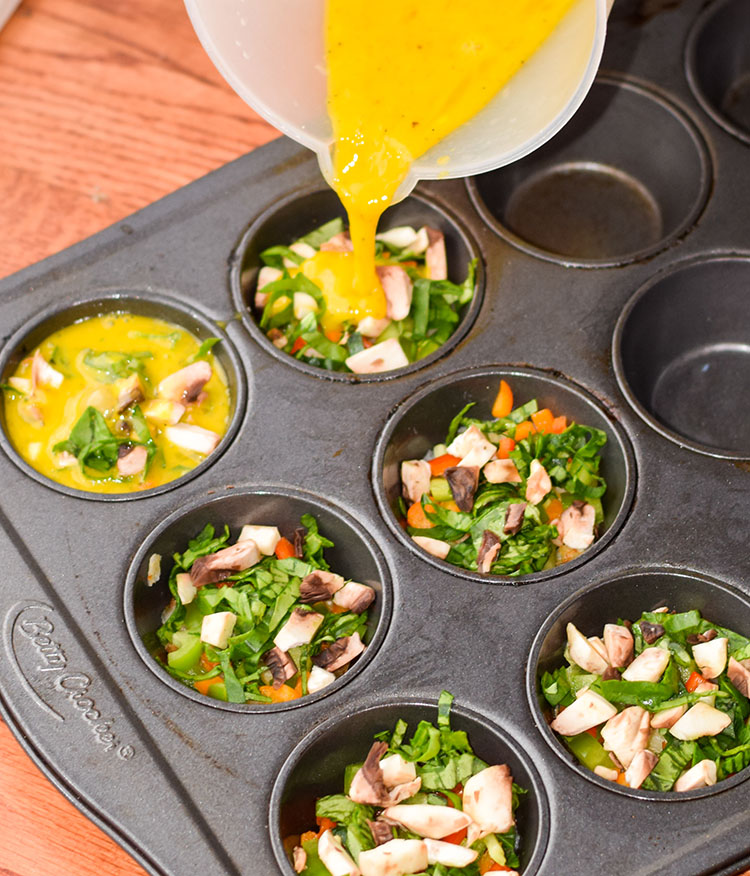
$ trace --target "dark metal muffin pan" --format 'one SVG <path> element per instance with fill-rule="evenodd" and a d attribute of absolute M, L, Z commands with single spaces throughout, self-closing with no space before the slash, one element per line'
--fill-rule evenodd
<path fill-rule="evenodd" d="M 451 345 L 417 366 L 375 381 L 336 379 L 286 361 L 261 338 L 242 309 L 242 271 L 254 271 L 262 216 L 292 239 L 328 209 L 310 209 L 310 193 L 323 189 L 313 155 L 283 139 L 258 150 L 92 238 L 0 283 L 4 377 L 16 346 L 44 310 L 63 310 L 75 301 L 120 293 L 159 303 L 164 298 L 224 330 L 237 359 L 237 431 L 207 466 L 163 491 L 116 503 L 65 493 L 35 479 L 7 453 L 0 453 L 3 653 L 0 693 L 3 715 L 40 766 L 67 795 L 155 874 L 271 874 L 279 871 L 280 819 L 312 768 L 305 752 L 324 751 L 320 782 L 332 787 L 337 733 L 364 754 L 373 724 L 425 713 L 444 687 L 456 695 L 457 720 L 477 727 L 475 744 L 488 758 L 494 745 L 528 772 L 540 820 L 530 831 L 529 871 L 551 876 L 605 871 L 616 854 L 618 875 L 738 873 L 750 866 L 746 780 L 728 781 L 694 799 L 674 795 L 665 803 L 627 794 L 581 774 L 548 739 L 528 690 L 540 645 L 575 593 L 614 580 L 633 614 L 662 598 L 660 581 L 685 582 L 683 597 L 696 579 L 727 586 L 742 604 L 750 603 L 747 539 L 750 499 L 749 415 L 736 365 L 720 356 L 721 345 L 746 346 L 746 292 L 735 278 L 695 292 L 690 277 L 707 266 L 744 265 L 750 216 L 750 152 L 744 139 L 713 122 L 687 81 L 697 33 L 713 11 L 742 4 L 616 0 L 601 75 L 593 94 L 599 110 L 582 118 L 592 131 L 606 117 L 609 140 L 632 143 L 626 156 L 568 155 L 569 128 L 542 150 L 549 167 L 589 161 L 642 196 L 661 224 L 658 236 L 598 256 L 558 253 L 511 238 L 480 193 L 500 188 L 512 167 L 471 182 L 425 183 L 394 215 L 438 216 L 459 256 L 479 254 L 483 291 Z M 548 578 L 485 583 L 428 560 L 399 539 L 374 458 L 384 459 L 386 435 L 397 434 L 412 403 L 442 387 L 435 428 L 461 403 L 446 387 L 455 373 L 484 375 L 495 368 L 564 386 L 607 423 L 628 464 L 612 459 L 617 509 L 597 548 Z M 167 547 L 194 523 L 223 522 L 215 512 L 225 507 L 230 524 L 290 495 L 289 513 L 306 494 L 336 530 L 337 550 L 352 546 L 341 563 L 364 556 L 384 595 L 368 661 L 330 692 L 288 709 L 227 709 L 175 689 L 148 659 L 140 634 L 153 620 L 158 590 L 138 601 L 138 571 L 153 540 Z M 712 352 L 709 364 L 727 378 L 708 387 L 727 426 L 704 434 L 692 421 L 673 421 L 653 388 L 666 368 L 703 346 Z M 608 109 L 637 98 L 650 108 L 634 138 L 632 120 Z M 631 349 L 637 358 L 614 372 L 611 352 L 618 318 L 623 364 Z M 688 411 L 697 386 L 690 383 L 666 401 Z M 706 27 L 700 37 L 721 54 L 724 38 Z M 672 312 L 658 303 L 666 293 L 674 299 Z M 728 337 L 713 329 L 736 324 Z"/>

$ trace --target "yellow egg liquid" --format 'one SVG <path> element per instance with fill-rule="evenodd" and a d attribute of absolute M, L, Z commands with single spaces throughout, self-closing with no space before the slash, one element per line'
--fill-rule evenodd
<path fill-rule="evenodd" d="M 45 360 L 64 375 L 61 387 L 40 386 L 30 399 L 4 390 L 4 416 L 7 435 L 18 453 L 40 473 L 61 484 L 90 492 L 117 493 L 140 491 L 167 483 L 199 464 L 206 457 L 171 444 L 164 435 L 164 424 L 148 419 L 148 425 L 158 450 L 144 476 L 119 477 L 115 468 L 110 475 L 95 472 L 96 477 L 87 477 L 78 465 L 61 465 L 61 456 L 52 449 L 59 442 L 67 440 L 73 428 L 88 406 L 93 406 L 102 413 L 111 431 L 116 434 L 117 422 L 128 414 L 117 414 L 117 386 L 83 361 L 88 353 L 113 352 L 129 354 L 152 354 L 143 358 L 143 376 L 147 399 L 152 398 L 161 380 L 184 367 L 200 347 L 200 341 L 190 332 L 172 323 L 149 317 L 125 313 L 111 313 L 82 320 L 52 333 L 38 347 Z M 214 372 L 203 389 L 207 396 L 198 404 L 188 404 L 180 422 L 200 426 L 223 435 L 228 427 L 231 413 L 230 395 L 226 376 L 216 357 L 209 353 L 205 356 Z M 12 377 L 25 379 L 31 377 L 33 352 L 19 364 Z"/>
<path fill-rule="evenodd" d="M 333 185 L 347 210 L 354 249 L 354 289 L 349 294 L 350 311 L 359 321 L 363 316 L 384 317 L 386 301 L 374 270 L 375 236 L 378 220 L 406 176 L 412 162 L 477 113 L 496 95 L 557 26 L 575 0 L 433 0 L 427 3 L 410 0 L 383 0 L 376 4 L 362 0 L 327 0 L 326 51 L 328 74 L 328 110 L 333 129 Z"/>

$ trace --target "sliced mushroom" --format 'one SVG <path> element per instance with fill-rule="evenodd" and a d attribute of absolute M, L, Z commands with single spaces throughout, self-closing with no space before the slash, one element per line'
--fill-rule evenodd
<path fill-rule="evenodd" d="M 494 484 L 507 483 L 520 483 L 522 479 L 513 460 L 509 459 L 495 459 L 485 464 L 482 471 L 487 481 Z"/>
<path fill-rule="evenodd" d="M 445 867 L 463 868 L 475 861 L 478 856 L 478 852 L 469 848 L 453 843 L 426 838 L 423 842 L 427 850 L 428 864 L 441 864 Z"/>
<path fill-rule="evenodd" d="M 485 574 L 490 572 L 492 564 L 495 560 L 501 548 L 502 544 L 501 540 L 495 533 L 490 530 L 484 530 L 478 550 L 477 559 L 477 567 L 479 572 Z"/>
<path fill-rule="evenodd" d="M 186 605 L 192 602 L 197 592 L 196 588 L 189 573 L 183 573 L 176 574 L 176 583 L 177 593 L 182 604 Z"/>
<path fill-rule="evenodd" d="M 376 845 L 377 846 L 383 845 L 393 839 L 393 828 L 385 822 L 377 820 L 373 821 L 368 820 L 367 822 Z"/>
<path fill-rule="evenodd" d="M 552 489 L 552 484 L 548 474 L 541 462 L 537 459 L 532 459 L 530 467 L 530 473 L 526 484 L 525 497 L 527 501 L 535 505 L 540 503 Z"/>
<path fill-rule="evenodd" d="M 318 841 L 318 856 L 323 864 L 333 876 L 361 876 L 361 871 L 344 848 L 342 841 L 329 830 L 325 830 L 321 835 Z"/>
<path fill-rule="evenodd" d="M 310 642 L 324 619 L 322 614 L 297 607 L 292 612 L 288 620 L 279 630 L 273 640 L 275 646 L 284 651 Z"/>
<path fill-rule="evenodd" d="M 633 658 L 634 650 L 634 641 L 632 633 L 625 625 L 607 623 L 604 627 L 603 637 L 609 663 L 613 667 L 622 669 L 629 665 Z"/>
<path fill-rule="evenodd" d="M 481 430 L 474 423 L 461 433 L 447 446 L 446 451 L 449 454 L 457 457 L 463 461 L 473 450 L 475 450 L 487 456 L 483 463 L 474 462 L 471 464 L 480 464 L 480 467 L 490 460 L 497 450 L 496 446 L 486 438 Z"/>
<path fill-rule="evenodd" d="M 697 764 L 686 771 L 678 778 L 673 787 L 673 791 L 684 792 L 714 785 L 717 780 L 717 770 L 716 763 L 709 759 L 704 759 Z"/>
<path fill-rule="evenodd" d="M 428 804 L 403 804 L 389 807 L 382 813 L 383 817 L 404 827 L 420 836 L 435 839 L 440 839 L 466 827 L 471 823 L 471 817 L 465 812 L 446 806 L 436 806 Z"/>
<path fill-rule="evenodd" d="M 122 444 L 118 450 L 117 469 L 120 476 L 126 477 L 139 474 L 145 470 L 148 458 L 148 452 L 146 447 L 141 445 L 128 447 Z"/>
<path fill-rule="evenodd" d="M 293 850 L 293 866 L 296 873 L 302 873 L 306 867 L 307 859 L 307 855 L 304 849 L 300 846 L 295 846 Z"/>
<path fill-rule="evenodd" d="M 632 788 L 640 788 L 642 784 L 651 772 L 658 761 L 658 756 L 650 750 L 642 750 L 636 753 L 625 773 L 625 780 L 627 785 Z"/>
<path fill-rule="evenodd" d="M 510 535 L 514 535 L 518 533 L 522 527 L 524 520 L 525 510 L 528 504 L 523 502 L 521 503 L 511 503 L 507 509 L 503 532 Z"/>
<path fill-rule="evenodd" d="M 445 559 L 451 549 L 451 545 L 444 541 L 424 536 L 412 536 L 412 540 L 420 547 L 432 555 L 440 559 Z"/>
<path fill-rule="evenodd" d="M 390 788 L 406 782 L 413 781 L 416 777 L 416 768 L 414 763 L 405 760 L 401 755 L 396 753 L 380 760 L 380 765 L 385 785 Z"/>
<path fill-rule="evenodd" d="M 357 325 L 357 330 L 363 337 L 372 338 L 377 338 L 387 328 L 391 321 L 387 318 L 377 319 L 371 316 L 365 316 Z"/>
<path fill-rule="evenodd" d="M 705 680 L 698 683 L 695 687 L 693 693 L 706 693 L 710 691 L 715 691 L 719 689 L 719 685 Z M 705 696 L 699 701 L 711 706 L 715 706 L 715 696 Z"/>
<path fill-rule="evenodd" d="M 624 681 L 637 681 L 658 682 L 665 670 L 670 658 L 670 654 L 668 650 L 657 647 L 649 647 L 634 659 L 621 675 Z"/>
<path fill-rule="evenodd" d="M 293 292 L 293 313 L 295 318 L 301 321 L 309 314 L 318 312 L 318 304 L 315 298 L 307 293 L 303 292 Z"/>
<path fill-rule="evenodd" d="M 242 528 L 237 541 L 240 542 L 250 539 L 254 541 L 258 547 L 262 555 L 267 556 L 272 556 L 281 538 L 280 530 L 276 526 L 256 525 L 246 524 Z"/>
<path fill-rule="evenodd" d="M 346 665 L 365 650 L 365 644 L 361 641 L 360 634 L 356 632 L 350 636 L 338 639 L 330 645 L 330 647 L 322 651 L 313 658 L 313 663 L 332 672 Z"/>
<path fill-rule="evenodd" d="M 447 261 L 444 235 L 438 230 L 425 226 L 428 240 L 428 245 L 426 249 L 425 257 L 428 276 L 432 280 L 444 280 L 448 278 L 447 267 Z"/>
<path fill-rule="evenodd" d="M 184 423 L 179 423 L 172 426 L 167 426 L 164 431 L 166 438 L 172 443 L 184 449 L 205 455 L 210 454 L 218 445 L 221 440 L 221 435 L 215 432 L 196 425 Z"/>
<path fill-rule="evenodd" d="M 191 402 L 196 400 L 213 373 L 210 364 L 205 360 L 201 359 L 175 372 L 162 380 L 158 386 L 157 393 L 160 397 L 175 402 Z"/>
<path fill-rule="evenodd" d="M 172 426 L 177 424 L 185 412 L 186 408 L 183 404 L 176 402 L 172 402 L 165 399 L 150 399 L 143 404 L 142 411 L 145 417 L 150 420 Z"/>
<path fill-rule="evenodd" d="M 714 736 L 720 733 L 731 724 L 731 716 L 703 702 L 698 702 L 688 709 L 686 713 L 671 727 L 669 732 L 675 737 L 682 740 L 693 740 L 707 736 Z"/>
<path fill-rule="evenodd" d="M 398 249 L 405 249 L 413 244 L 417 238 L 417 233 L 413 227 L 407 226 L 398 226 L 383 232 L 379 232 L 376 236 L 376 240 L 381 241 L 391 248 Z"/>
<path fill-rule="evenodd" d="M 601 729 L 604 750 L 613 752 L 625 769 L 629 767 L 637 753 L 645 749 L 647 744 L 650 731 L 650 714 L 640 706 L 630 706 L 609 720 Z"/>
<path fill-rule="evenodd" d="M 336 592 L 344 587 L 345 579 L 340 575 L 324 570 L 315 570 L 303 578 L 300 584 L 300 601 L 304 603 L 310 603 L 326 601 L 332 598 Z"/>
<path fill-rule="evenodd" d="M 331 237 L 320 245 L 320 251 L 341 252 L 353 252 L 353 244 L 350 235 L 348 231 L 341 231 Z"/>
<path fill-rule="evenodd" d="M 608 654 L 603 640 L 597 636 L 588 637 L 588 642 L 601 657 L 608 663 Z"/>
<path fill-rule="evenodd" d="M 293 540 L 294 552 L 294 556 L 299 559 L 303 558 L 304 554 L 304 543 L 306 531 L 300 527 L 295 529 Z"/>
<path fill-rule="evenodd" d="M 727 664 L 728 646 L 728 639 L 724 637 L 717 637 L 709 641 L 692 646 L 692 653 L 702 675 L 707 679 L 716 678 L 723 672 Z"/>
<path fill-rule="evenodd" d="M 386 316 L 393 320 L 402 320 L 408 315 L 411 308 L 413 285 L 412 281 L 403 266 L 394 264 L 376 266 L 376 272 L 386 299 Z"/>
<path fill-rule="evenodd" d="M 610 769 L 602 765 L 596 765 L 593 770 L 595 774 L 609 781 L 616 781 L 619 774 L 618 770 L 614 769 Z"/>
<path fill-rule="evenodd" d="M 424 843 L 420 840 L 396 838 L 389 841 L 372 849 L 360 852 L 359 861 L 362 876 L 406 876 L 424 871 L 428 865 L 427 851 Z"/>
<path fill-rule="evenodd" d="M 617 714 L 617 709 L 602 696 L 588 689 L 580 693 L 575 702 L 566 708 L 549 724 L 553 730 L 561 735 L 572 736 L 584 732 L 605 722 Z"/>
<path fill-rule="evenodd" d="M 47 386 L 54 388 L 59 388 L 63 381 L 64 376 L 45 360 L 40 351 L 36 350 L 33 357 L 32 362 L 31 380 L 32 392 L 40 385 Z"/>
<path fill-rule="evenodd" d="M 684 715 L 687 710 L 687 705 L 682 705 L 671 708 L 658 711 L 654 713 L 651 718 L 651 727 L 655 729 L 669 729 Z"/>
<path fill-rule="evenodd" d="M 646 621 L 640 621 L 639 626 L 645 643 L 651 645 L 665 634 L 665 629 L 663 625 L 659 624 L 650 623 Z"/>
<path fill-rule="evenodd" d="M 465 512 L 469 512 L 473 509 L 474 497 L 478 486 L 479 466 L 461 466 L 445 468 L 444 476 L 448 482 L 453 497 L 459 509 Z"/>
<path fill-rule="evenodd" d="M 350 356 L 344 362 L 352 372 L 359 374 L 378 373 L 404 367 L 410 363 L 397 338 L 389 338 L 383 341 Z"/>
<path fill-rule="evenodd" d="M 278 647 L 274 647 L 263 654 L 261 659 L 273 676 L 273 685 L 274 689 L 279 689 L 283 684 L 297 673 L 297 666 L 289 655 L 284 651 Z"/>
<path fill-rule="evenodd" d="M 482 836 L 492 833 L 505 833 L 515 824 L 512 808 L 512 777 L 510 769 L 505 763 L 488 767 L 475 774 L 464 784 L 463 799 L 463 810 L 478 827 Z"/>
<path fill-rule="evenodd" d="M 592 544 L 594 539 L 595 509 L 591 504 L 584 504 L 580 507 L 574 503 L 562 512 L 558 525 L 558 533 L 564 545 L 576 550 L 584 550 Z"/>
<path fill-rule="evenodd" d="M 261 558 L 260 552 L 256 544 L 251 540 L 246 540 L 195 560 L 190 570 L 190 574 L 195 586 L 199 587 L 225 580 L 233 573 L 244 570 L 258 563 Z"/>
<path fill-rule="evenodd" d="M 608 667 L 607 661 L 591 643 L 577 628 L 574 624 L 568 623 L 566 630 L 568 645 L 568 652 L 571 660 L 578 666 L 586 671 L 601 675 Z"/>
<path fill-rule="evenodd" d="M 333 595 L 333 603 L 356 614 L 360 614 L 364 611 L 371 605 L 375 598 L 375 592 L 372 587 L 351 581 Z"/>
<path fill-rule="evenodd" d="M 750 669 L 747 668 L 742 661 L 737 661 L 734 657 L 730 657 L 728 662 L 727 673 L 730 681 L 738 691 L 746 697 L 750 697 Z"/>
<path fill-rule="evenodd" d="M 385 807 L 395 805 L 417 793 L 421 786 L 421 778 L 416 777 L 416 772 L 412 763 L 411 770 L 402 769 L 399 765 L 388 763 L 385 772 L 381 760 L 382 756 L 388 748 L 385 742 L 374 742 L 363 765 L 355 774 L 350 785 L 349 796 L 354 802 Z M 386 779 L 387 774 L 389 781 L 402 778 L 402 781 L 394 781 L 391 785 Z M 392 757 L 385 760 L 392 761 Z"/>
<path fill-rule="evenodd" d="M 429 463 L 424 460 L 406 460 L 401 463 L 401 471 L 402 491 L 405 498 L 410 502 L 419 502 L 423 494 L 429 494 L 430 490 L 431 469 Z"/>
<path fill-rule="evenodd" d="M 117 404 L 117 411 L 122 412 L 132 404 L 142 401 L 145 397 L 145 391 L 140 377 L 136 372 L 128 377 L 118 382 L 117 387 L 118 391 Z"/>

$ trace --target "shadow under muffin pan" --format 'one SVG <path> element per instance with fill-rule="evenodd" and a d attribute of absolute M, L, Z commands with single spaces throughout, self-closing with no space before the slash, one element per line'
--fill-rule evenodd
<path fill-rule="evenodd" d="M 312 731 L 293 751 L 282 768 L 271 794 L 269 822 L 274 853 L 282 872 L 287 876 L 295 876 L 284 846 L 287 837 L 301 834 L 315 826 L 315 802 L 319 797 L 343 792 L 345 767 L 349 764 L 364 761 L 376 733 L 392 731 L 399 718 L 408 722 L 407 739 L 414 733 L 419 722 L 425 720 L 437 725 L 437 702 L 406 700 L 380 705 L 334 717 Z M 475 754 L 490 765 L 506 764 L 510 767 L 514 782 L 527 790 L 516 812 L 516 823 L 522 842 L 519 857 L 523 876 L 534 876 L 546 852 L 550 826 L 549 808 L 546 792 L 530 756 L 520 748 L 510 735 L 481 716 L 463 708 L 457 697 L 451 709 L 451 729 L 465 731 Z"/>
<path fill-rule="evenodd" d="M 558 135 L 527 157 L 511 165 L 471 179 L 467 184 L 475 206 L 488 226 L 508 242 L 537 257 L 570 266 L 605 267 L 625 264 L 654 254 L 688 231 L 702 212 L 710 190 L 712 171 L 708 150 L 699 131 L 683 111 L 655 91 L 624 77 L 600 74 L 577 113 Z"/>
<path fill-rule="evenodd" d="M 497 365 L 457 372 L 428 384 L 404 401 L 392 414 L 378 442 L 373 462 L 372 479 L 379 508 L 389 527 L 399 540 L 421 558 L 443 570 L 466 579 L 492 584 L 524 584 L 547 579 L 569 572 L 599 553 L 613 538 L 626 519 L 633 499 L 636 478 L 633 452 L 624 431 L 590 395 L 569 381 L 547 373 L 526 368 Z M 476 402 L 469 415 L 481 419 L 491 419 L 491 408 L 498 391 L 501 379 L 505 379 L 514 393 L 514 408 L 536 398 L 540 409 L 549 408 L 556 415 L 565 415 L 569 421 L 603 430 L 608 438 L 602 451 L 600 472 L 608 485 L 602 500 L 604 517 L 599 538 L 579 556 L 555 568 L 517 577 L 481 574 L 455 566 L 418 548 L 399 523 L 398 501 L 401 494 L 400 466 L 403 461 L 422 458 L 433 446 L 443 442 L 452 419 L 467 403 Z"/>
<path fill-rule="evenodd" d="M 279 361 L 319 378 L 351 382 L 369 382 L 386 380 L 410 374 L 434 362 L 452 350 L 469 331 L 481 307 L 484 288 L 484 272 L 478 249 L 467 229 L 444 208 L 423 195 L 413 194 L 385 211 L 378 226 L 379 231 L 401 226 L 419 227 L 426 225 L 444 232 L 449 280 L 457 284 L 464 283 L 472 260 L 477 259 L 474 296 L 459 314 L 460 320 L 450 338 L 437 351 L 403 368 L 374 374 L 358 374 L 330 371 L 310 365 L 276 348 L 256 321 L 253 303 L 259 270 L 263 265 L 259 255 L 267 248 L 276 245 L 287 245 L 332 219 L 341 218 L 348 228 L 346 212 L 337 195 L 330 189 L 317 188 L 295 193 L 272 205 L 252 223 L 242 237 L 232 257 L 230 279 L 234 306 L 241 315 L 243 324 L 258 343 Z"/>
<path fill-rule="evenodd" d="M 741 141 L 750 144 L 750 5 L 744 0 L 720 0 L 711 4 L 696 21 L 688 38 L 685 55 L 686 74 L 694 96 L 712 120 Z"/>
<path fill-rule="evenodd" d="M 361 672 L 374 657 L 386 634 L 391 612 L 391 579 L 381 552 L 364 528 L 343 511 L 325 500 L 305 493 L 284 488 L 237 489 L 181 509 L 159 524 L 139 549 L 132 562 L 125 584 L 124 608 L 127 627 L 136 650 L 149 668 L 166 684 L 179 693 L 206 706 L 237 712 L 252 713 L 276 712 L 313 703 L 335 692 Z M 325 557 L 333 572 L 375 588 L 376 599 L 368 611 L 368 628 L 364 640 L 368 646 L 344 674 L 320 691 L 286 703 L 274 704 L 225 702 L 203 695 L 172 677 L 156 658 L 163 657 L 163 646 L 156 636 L 156 630 L 162 625 L 161 614 L 172 598 L 168 585 L 172 554 L 185 552 L 189 541 L 197 536 L 207 523 L 213 524 L 216 534 L 222 533 L 225 525 L 230 527 L 230 543 L 234 543 L 243 525 L 248 524 L 275 526 L 288 538 L 292 538 L 303 514 L 312 514 L 317 520 L 320 533 L 333 541 L 334 547 L 325 549 Z M 152 586 L 147 585 L 149 559 L 155 553 L 162 557 L 161 579 Z"/>
<path fill-rule="evenodd" d="M 245 374 L 238 355 L 223 329 L 193 308 L 186 307 L 167 296 L 149 291 L 147 298 L 144 292 L 125 290 L 114 293 L 104 292 L 85 298 L 77 298 L 47 309 L 32 324 L 20 327 L 9 339 L 0 355 L 0 382 L 5 382 L 33 349 L 53 333 L 82 320 L 111 313 L 122 312 L 165 320 L 186 329 L 201 341 L 217 336 L 221 341 L 212 351 L 224 370 L 231 399 L 231 416 L 227 429 L 216 449 L 193 468 L 174 480 L 155 488 L 127 493 L 99 493 L 80 490 L 57 482 L 43 475 L 21 457 L 8 437 L 5 424 L 4 405 L 0 405 L 0 445 L 16 465 L 34 480 L 66 495 L 97 501 L 125 501 L 161 494 L 185 483 L 201 474 L 215 462 L 229 446 L 237 432 L 247 405 L 248 392 Z"/>
<path fill-rule="evenodd" d="M 673 266 L 645 283 L 628 302 L 618 321 L 613 340 L 613 363 L 622 391 L 637 413 L 662 435 L 697 452 L 724 458 L 750 459 L 750 415 L 744 402 L 750 382 L 750 258 L 727 254 L 696 259 Z"/>
<path fill-rule="evenodd" d="M 565 664 L 563 653 L 567 643 L 566 626 L 571 622 L 586 636 L 600 636 L 605 623 L 617 623 L 618 619 L 635 621 L 645 612 L 665 605 L 671 611 L 681 612 L 698 609 L 705 619 L 746 636 L 750 634 L 750 603 L 747 596 L 727 585 L 697 572 L 665 569 L 644 569 L 625 572 L 613 579 L 587 586 L 575 593 L 553 612 L 541 628 L 533 644 L 527 666 L 526 688 L 530 707 L 537 727 L 552 750 L 580 776 L 610 791 L 643 800 L 668 802 L 673 804 L 719 793 L 744 781 L 750 774 L 750 767 L 709 787 L 687 792 L 661 792 L 629 788 L 600 777 L 580 763 L 547 724 L 551 711 L 541 691 L 539 684 L 541 676 Z"/>

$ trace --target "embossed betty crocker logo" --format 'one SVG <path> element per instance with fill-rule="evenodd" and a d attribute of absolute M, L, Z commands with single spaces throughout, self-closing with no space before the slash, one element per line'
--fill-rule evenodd
<path fill-rule="evenodd" d="M 45 712 L 62 722 L 66 716 L 52 706 L 50 700 L 63 699 L 89 728 L 95 740 L 106 751 L 126 761 L 136 754 L 132 745 L 124 743 L 113 730 L 115 719 L 102 714 L 91 694 L 95 681 L 90 675 L 70 666 L 69 661 L 59 635 L 55 633 L 54 609 L 45 603 L 18 603 L 7 614 L 4 629 L 5 644 L 9 659 L 16 670 L 26 691 Z M 23 643 L 25 647 L 21 650 L 18 646 Z"/>

